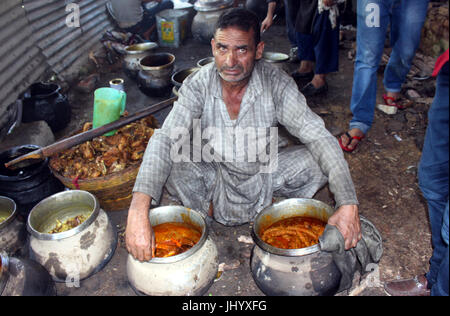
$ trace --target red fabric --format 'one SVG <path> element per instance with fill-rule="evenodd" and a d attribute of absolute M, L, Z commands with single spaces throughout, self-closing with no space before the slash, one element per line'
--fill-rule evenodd
<path fill-rule="evenodd" d="M 441 69 L 449 60 L 449 49 L 447 49 L 446 52 L 445 52 L 437 59 L 434 70 L 432 74 L 433 77 L 436 77 Z"/>

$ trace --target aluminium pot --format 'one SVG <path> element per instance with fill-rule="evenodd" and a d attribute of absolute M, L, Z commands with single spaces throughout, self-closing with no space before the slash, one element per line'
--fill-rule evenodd
<path fill-rule="evenodd" d="M 27 228 L 30 235 L 30 257 L 42 265 L 47 269 L 54 280 L 58 282 L 77 281 L 87 278 L 97 272 L 109 262 L 116 248 L 117 242 L 117 233 L 106 213 L 102 210 L 96 197 L 87 191 L 77 190 L 71 190 L 58 193 L 46 198 L 34 207 L 30 213 L 27 223 Z M 63 232 L 53 234 L 47 233 L 54 228 L 57 220 L 63 222 L 78 215 L 84 215 L 88 218 L 82 223 L 74 228 Z"/>
<path fill-rule="evenodd" d="M 0 296 L 56 296 L 56 290 L 54 282 L 48 272 L 41 265 L 34 261 L 28 259 L 22 258 L 9 257 L 5 252 L 0 252 Z"/>
<path fill-rule="evenodd" d="M 252 275 L 257 285 L 266 295 L 287 296 L 319 296 L 334 295 L 339 287 L 341 274 L 334 262 L 331 254 L 320 250 L 319 244 L 304 248 L 296 249 L 282 249 L 274 247 L 264 242 L 260 237 L 260 232 L 278 220 L 296 216 L 306 216 L 316 218 L 326 222 L 334 212 L 333 208 L 319 200 L 296 198 L 291 198 L 276 203 L 264 209 L 256 216 L 252 232 L 252 236 L 255 243 L 251 260 L 251 269 Z"/>
<path fill-rule="evenodd" d="M 161 97 L 168 96 L 170 93 L 172 88 L 171 77 L 174 69 L 175 57 L 173 54 L 167 53 L 155 53 L 147 56 L 140 60 L 140 67 L 141 69 L 138 74 L 138 86 L 143 93 L 149 96 Z"/>
<path fill-rule="evenodd" d="M 7 217 L 4 221 L 0 222 L 0 249 L 10 254 L 14 254 L 20 250 L 25 245 L 27 236 L 25 224 L 19 220 L 18 215 L 16 204 L 13 200 L 7 197 L 0 196 L 0 217 Z"/>
<path fill-rule="evenodd" d="M 140 60 L 145 57 L 151 54 L 154 49 L 158 47 L 158 44 L 153 42 L 149 42 L 145 43 L 141 43 L 133 45 L 127 46 L 125 47 L 123 61 L 123 69 L 126 75 L 132 79 L 136 79 L 139 71 L 141 70 L 140 64 Z"/>
<path fill-rule="evenodd" d="M 131 254 L 128 256 L 127 265 L 127 273 L 129 282 L 132 288 L 140 295 L 165 296 L 180 296 L 201 295 L 205 293 L 213 283 L 218 271 L 218 251 L 216 245 L 208 234 L 208 228 L 205 220 L 202 214 L 191 209 L 180 206 L 164 206 L 152 209 L 149 213 L 150 221 L 152 226 L 168 222 L 183 222 L 191 224 L 201 230 L 202 234 L 198 243 L 188 250 L 180 254 L 164 258 L 153 258 L 149 261 L 145 262 L 141 262 L 133 258 Z"/>
<path fill-rule="evenodd" d="M 205 44 L 209 44 L 214 34 L 215 27 L 220 15 L 233 5 L 233 0 L 199 0 L 195 3 L 194 8 L 197 12 L 193 19 L 191 29 L 194 39 Z"/>

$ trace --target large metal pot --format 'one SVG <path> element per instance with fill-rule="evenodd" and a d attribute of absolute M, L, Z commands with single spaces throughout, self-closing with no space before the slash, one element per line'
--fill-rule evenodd
<path fill-rule="evenodd" d="M 7 197 L 0 196 L 0 217 L 7 217 L 4 221 L 0 222 L 0 250 L 5 251 L 10 254 L 13 254 L 20 250 L 25 244 L 26 240 L 26 229 L 24 223 L 20 221 L 17 216 L 18 214 L 15 202 L 11 199 Z"/>
<path fill-rule="evenodd" d="M 215 26 L 221 14 L 233 5 L 233 0 L 199 0 L 195 3 L 194 8 L 197 12 L 192 22 L 191 28 L 193 37 L 197 40 L 204 43 L 209 44 L 214 34 Z"/>
<path fill-rule="evenodd" d="M 141 69 L 138 74 L 138 85 L 142 92 L 150 96 L 158 96 L 156 97 L 167 96 L 170 92 L 172 87 L 171 82 L 171 77 L 173 72 L 175 60 L 175 55 L 168 53 L 156 53 L 147 56 L 140 60 L 140 65 Z"/>
<path fill-rule="evenodd" d="M 261 290 L 268 295 L 279 295 L 310 296 L 333 295 L 337 292 L 341 278 L 341 274 L 334 262 L 330 253 L 321 252 L 318 244 L 309 247 L 298 249 L 282 249 L 274 247 L 264 242 L 260 237 L 260 232 L 275 222 L 285 218 L 297 216 L 306 216 L 316 218 L 326 222 L 334 211 L 330 206 L 320 201 L 309 199 L 294 198 L 281 201 L 266 208 L 257 215 L 252 231 L 252 235 L 255 245 L 251 261 L 251 269 L 254 280 Z"/>
<path fill-rule="evenodd" d="M 27 228 L 30 234 L 30 254 L 31 258 L 43 265 L 49 272 L 55 281 L 59 282 L 74 281 L 85 279 L 100 270 L 111 259 L 117 244 L 117 234 L 107 215 L 100 207 L 97 198 L 89 192 L 80 190 L 73 190 L 55 194 L 45 199 L 35 206 L 30 213 L 27 224 Z M 87 219 L 77 227 L 64 232 L 53 234 L 48 233 L 55 225 L 57 220 L 62 222 L 79 215 L 87 215 Z"/>
<path fill-rule="evenodd" d="M 283 53 L 277 52 L 264 52 L 262 56 L 264 60 L 277 66 L 286 72 L 289 73 L 289 65 L 288 67 L 287 62 L 289 59 L 289 55 Z"/>
<path fill-rule="evenodd" d="M 55 285 L 51 277 L 45 269 L 41 265 L 34 261 L 26 259 L 21 259 L 10 257 L 4 252 L 0 252 L 0 296 L 52 296 L 56 295 Z"/>
<path fill-rule="evenodd" d="M 218 266 L 218 253 L 216 245 L 208 235 L 208 228 L 203 217 L 199 212 L 180 206 L 163 206 L 151 210 L 149 214 L 152 226 L 168 222 L 184 222 L 189 223 L 201 229 L 202 233 L 199 242 L 187 251 L 177 255 L 165 258 L 153 258 L 147 262 L 141 262 L 128 255 L 127 268 L 128 279 L 132 287 L 138 294 L 142 294 L 158 296 L 201 295 L 205 293 L 213 282 L 217 274 Z"/>
<path fill-rule="evenodd" d="M 145 57 L 152 53 L 153 50 L 158 47 L 158 44 L 153 42 L 149 42 L 147 43 L 143 43 L 132 45 L 125 47 L 125 54 L 123 58 L 123 68 L 126 75 L 132 79 L 136 79 L 139 71 L 141 70 L 140 64 L 140 60 Z"/>

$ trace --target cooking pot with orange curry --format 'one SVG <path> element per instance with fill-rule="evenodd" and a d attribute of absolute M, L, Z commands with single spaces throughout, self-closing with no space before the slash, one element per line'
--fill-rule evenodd
<path fill-rule="evenodd" d="M 329 217 L 334 213 L 334 209 L 321 201 L 311 199 L 291 198 L 273 204 L 263 210 L 256 216 L 252 231 L 252 236 L 255 243 L 251 259 L 251 269 L 252 275 L 257 285 L 265 294 L 270 295 L 316 296 L 333 295 L 337 292 L 342 274 L 334 263 L 331 254 L 320 250 L 318 239 L 322 233 Z"/>

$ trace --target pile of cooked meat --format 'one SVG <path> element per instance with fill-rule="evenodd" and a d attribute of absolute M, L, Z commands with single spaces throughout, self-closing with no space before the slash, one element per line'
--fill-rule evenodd
<path fill-rule="evenodd" d="M 121 171 L 133 165 L 140 165 L 148 142 L 154 131 L 154 128 L 158 128 L 158 122 L 153 116 L 149 116 L 137 121 L 122 127 L 113 136 L 100 136 L 52 156 L 50 163 L 50 167 L 55 171 L 61 175 L 68 178 L 89 179 L 96 178 Z M 83 125 L 82 133 L 92 128 L 92 123 L 88 122 Z"/>

